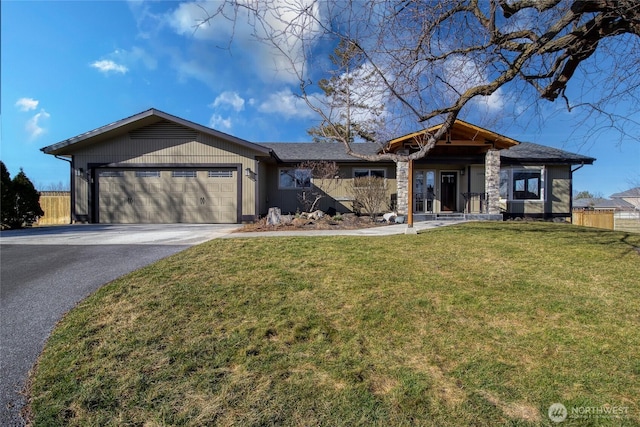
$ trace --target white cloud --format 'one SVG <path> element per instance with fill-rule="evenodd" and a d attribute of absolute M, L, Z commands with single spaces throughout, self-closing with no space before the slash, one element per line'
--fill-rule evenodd
<path fill-rule="evenodd" d="M 118 64 L 111 60 L 101 60 L 91 63 L 91 67 L 98 69 L 101 72 L 107 74 L 111 72 L 124 74 L 128 72 L 128 68 L 122 64 Z"/>
<path fill-rule="evenodd" d="M 471 88 L 489 83 L 488 73 L 484 65 L 473 60 L 462 56 L 450 58 L 445 65 L 445 76 L 447 81 L 458 93 L 462 93 Z M 486 106 L 491 111 L 502 109 L 505 105 L 503 93 L 500 89 L 489 96 L 477 97 L 473 99 L 478 104 Z"/>
<path fill-rule="evenodd" d="M 17 106 L 20 111 L 26 112 L 29 111 L 36 109 L 39 103 L 39 101 L 32 98 L 20 98 L 15 104 L 16 108 Z"/>
<path fill-rule="evenodd" d="M 218 96 L 210 106 L 213 108 L 229 106 L 238 112 L 244 109 L 245 100 L 241 97 L 235 92 L 225 91 Z"/>
<path fill-rule="evenodd" d="M 311 110 L 301 98 L 293 94 L 291 90 L 288 88 L 269 95 L 266 100 L 259 105 L 258 111 L 265 113 L 272 113 L 284 115 L 286 119 L 295 117 L 300 118 L 306 118 L 313 117 L 315 113 Z"/>
<path fill-rule="evenodd" d="M 121 64 L 126 68 L 133 66 L 138 62 L 142 62 L 147 69 L 154 70 L 157 68 L 157 60 L 143 49 L 135 46 L 131 50 L 121 49 L 117 49 L 109 56 L 116 62 Z"/>
<path fill-rule="evenodd" d="M 29 140 L 34 140 L 46 132 L 42 122 L 47 120 L 50 118 L 50 114 L 43 109 L 41 109 L 39 113 L 36 114 L 30 119 L 26 122 L 25 128 L 29 136 Z"/>
<path fill-rule="evenodd" d="M 292 67 L 300 71 L 305 66 L 305 49 L 309 49 L 315 42 L 315 37 L 320 29 L 320 10 L 317 0 L 274 0 L 267 2 L 252 2 L 251 6 L 260 9 L 257 13 L 265 21 L 265 26 L 257 24 L 253 18 L 247 19 L 247 14 L 242 7 L 244 3 L 249 3 L 254 0 L 240 0 L 238 10 L 234 10 L 232 2 L 183 2 L 173 11 L 166 15 L 166 24 L 177 34 L 203 41 L 214 42 L 217 47 L 233 49 L 237 47 L 235 54 L 248 54 L 255 63 L 258 77 L 267 80 L 275 79 L 282 81 L 293 82 L 298 80 L 296 74 L 292 72 Z M 272 38 L 277 47 L 270 43 L 258 41 L 256 37 L 265 39 L 269 37 L 262 31 L 269 27 L 269 34 L 277 34 Z M 236 12 L 239 16 L 235 21 L 228 17 L 233 17 Z M 276 74 L 264 72 L 271 68 Z M 208 16 L 212 17 L 205 23 Z"/>
<path fill-rule="evenodd" d="M 230 117 L 224 118 L 218 114 L 213 114 L 210 119 L 209 122 L 209 127 L 216 129 L 223 129 L 227 130 L 231 129 L 232 125 L 232 122 Z"/>

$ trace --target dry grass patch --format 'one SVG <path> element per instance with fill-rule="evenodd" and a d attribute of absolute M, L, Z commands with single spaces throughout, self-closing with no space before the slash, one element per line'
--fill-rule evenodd
<path fill-rule="evenodd" d="M 31 399 L 34 425 L 410 425 L 443 426 L 548 425 L 547 408 L 559 401 L 568 406 L 628 406 L 628 416 L 614 421 L 621 425 L 640 425 L 640 362 L 634 349 L 640 348 L 640 257 L 634 247 L 640 246 L 640 236 L 554 224 L 478 223 L 439 229 L 416 236 L 235 239 L 216 240 L 193 248 L 124 277 L 102 288 L 66 316 L 51 336 L 32 379 Z M 591 425 L 606 425 L 606 420 L 590 420 Z"/>

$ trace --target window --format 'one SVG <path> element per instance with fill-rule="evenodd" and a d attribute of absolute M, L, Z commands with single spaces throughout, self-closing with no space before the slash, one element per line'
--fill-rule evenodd
<path fill-rule="evenodd" d="M 231 178 L 232 176 L 232 171 L 230 170 L 209 170 L 208 173 L 208 177 L 211 178 Z"/>
<path fill-rule="evenodd" d="M 500 170 L 500 181 L 499 188 L 500 198 L 503 199 L 509 199 L 509 190 L 510 174 L 511 170 Z"/>
<path fill-rule="evenodd" d="M 502 199 L 515 200 L 544 200 L 544 169 L 505 169 L 500 171 L 500 196 Z"/>
<path fill-rule="evenodd" d="M 386 177 L 385 170 L 383 169 L 354 169 L 354 178 L 366 177 L 370 176 L 375 177 L 385 178 Z"/>
<path fill-rule="evenodd" d="M 541 200 L 541 171 L 514 171 L 513 176 L 513 200 Z"/>
<path fill-rule="evenodd" d="M 102 177 L 124 177 L 124 171 L 118 170 L 120 171 L 102 170 L 99 172 L 99 176 Z"/>
<path fill-rule="evenodd" d="M 385 169 L 354 169 L 353 173 L 354 177 L 354 180 L 358 178 L 382 178 L 384 181 L 384 185 L 386 188 L 386 179 L 385 181 L 386 176 Z M 371 182 L 370 180 L 358 180 L 361 181 L 354 184 L 360 189 L 363 185 L 367 186 L 369 184 L 363 184 Z"/>
<path fill-rule="evenodd" d="M 176 170 L 172 171 L 172 177 L 177 178 L 195 178 L 197 175 L 197 171 L 191 170 Z"/>
<path fill-rule="evenodd" d="M 311 170 L 307 169 L 284 168 L 279 170 L 279 188 L 284 189 L 310 188 L 312 175 Z"/>
<path fill-rule="evenodd" d="M 162 175 L 160 171 L 155 171 L 143 170 L 141 171 L 137 171 L 135 172 L 135 176 L 139 178 L 158 178 Z"/>

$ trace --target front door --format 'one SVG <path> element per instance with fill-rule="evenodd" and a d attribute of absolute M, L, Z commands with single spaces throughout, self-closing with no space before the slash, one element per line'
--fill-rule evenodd
<path fill-rule="evenodd" d="M 445 212 L 449 212 L 456 211 L 457 207 L 457 172 L 441 172 L 441 211 Z"/>

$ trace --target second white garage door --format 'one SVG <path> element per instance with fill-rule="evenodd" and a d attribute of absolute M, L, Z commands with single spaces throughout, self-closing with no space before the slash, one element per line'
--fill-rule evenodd
<path fill-rule="evenodd" d="M 210 169 L 174 169 L 170 170 L 152 169 L 102 169 L 98 171 L 99 223 L 238 223 L 237 204 L 237 170 L 232 168 L 212 168 Z"/>

